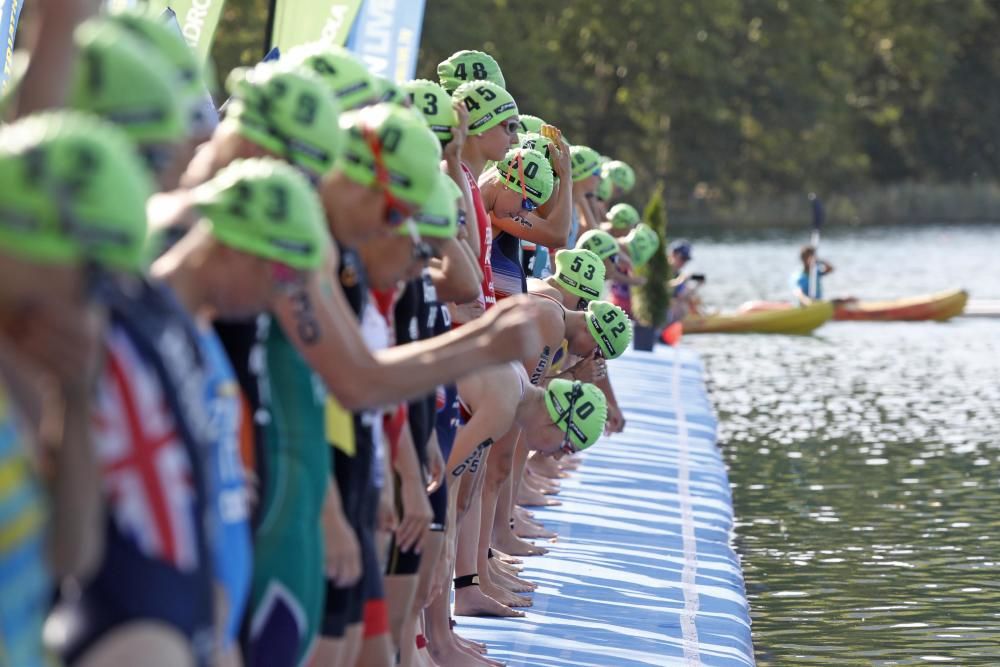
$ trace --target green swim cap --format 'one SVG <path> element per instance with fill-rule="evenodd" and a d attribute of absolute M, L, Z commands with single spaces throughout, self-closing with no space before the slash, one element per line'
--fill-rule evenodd
<path fill-rule="evenodd" d="M 647 263 L 655 254 L 659 245 L 659 239 L 657 233 L 643 223 L 640 223 L 637 227 L 632 230 L 624 239 L 635 267 L 640 267 Z"/>
<path fill-rule="evenodd" d="M 120 270 L 137 271 L 141 269 L 146 231 L 146 200 L 154 192 L 147 173 L 126 135 L 119 129 L 88 114 L 62 111 L 37 114 L 6 126 L 0 132 L 0 246 L 4 251 L 37 262 L 66 264 L 85 260 L 92 261 Z"/>
<path fill-rule="evenodd" d="M 610 177 L 615 186 L 626 192 L 632 190 L 635 184 L 635 174 L 632 168 L 623 161 L 613 160 L 603 165 L 602 169 L 602 173 L 606 176 Z"/>
<path fill-rule="evenodd" d="M 213 124 L 213 119 L 204 118 L 205 110 L 203 102 L 207 93 L 207 89 L 202 67 L 197 57 L 180 33 L 160 21 L 138 11 L 127 10 L 111 14 L 105 19 L 110 23 L 124 30 L 145 46 L 151 47 L 168 62 L 172 65 L 177 78 L 182 107 L 187 117 L 189 131 L 193 134 L 204 133 L 205 129 Z"/>
<path fill-rule="evenodd" d="M 376 103 L 387 103 L 408 108 L 410 104 L 409 94 L 393 81 L 384 76 L 373 74 L 372 76 L 377 94 Z"/>
<path fill-rule="evenodd" d="M 600 200 L 606 202 L 610 200 L 613 195 L 613 183 L 609 177 L 602 177 L 596 190 L 596 197 Z"/>
<path fill-rule="evenodd" d="M 458 223 L 458 214 L 457 199 L 462 196 L 462 192 L 458 185 L 445 173 L 439 171 L 438 181 L 433 192 L 418 214 L 412 217 L 419 235 L 423 238 L 453 238 L 457 235 Z M 405 235 L 409 232 L 404 225 L 399 228 L 398 233 Z"/>
<path fill-rule="evenodd" d="M 195 205 L 211 225 L 213 235 L 223 243 L 245 253 L 283 263 L 296 269 L 309 270 L 321 267 L 330 243 L 324 213 L 317 195 L 308 180 L 296 169 L 284 162 L 270 158 L 235 160 L 211 180 L 193 189 Z"/>
<path fill-rule="evenodd" d="M 87 21 L 74 31 L 74 39 L 80 51 L 72 77 L 68 107 L 93 113 L 119 126 L 136 144 L 177 143 L 185 138 L 189 128 L 189 109 L 184 106 L 185 99 L 178 80 L 171 75 L 173 69 L 170 63 L 155 50 L 147 48 L 124 30 L 100 18 Z"/>
<path fill-rule="evenodd" d="M 437 66 L 437 72 L 441 86 L 451 94 L 462 84 L 468 82 L 486 81 L 491 82 L 502 88 L 506 88 L 505 80 L 498 64 L 492 56 L 481 51 L 463 50 L 455 53 Z"/>
<path fill-rule="evenodd" d="M 545 390 L 545 402 L 549 415 L 555 424 L 559 425 L 569 436 L 570 443 L 578 450 L 584 450 L 596 443 L 603 433 L 607 418 L 607 399 L 601 390 L 593 384 L 556 378 L 550 381 Z"/>
<path fill-rule="evenodd" d="M 588 230 L 579 237 L 576 243 L 576 248 L 589 250 L 595 254 L 602 260 L 604 260 L 618 253 L 620 249 L 616 239 L 610 234 L 602 230 Z"/>
<path fill-rule="evenodd" d="M 452 131 L 458 124 L 458 116 L 454 109 L 452 98 L 439 84 L 423 79 L 409 81 L 401 85 L 403 90 L 407 92 L 411 101 L 411 106 L 421 112 L 433 133 L 443 142 L 449 142 L 453 137 Z"/>
<path fill-rule="evenodd" d="M 608 212 L 608 218 L 614 228 L 624 229 L 633 227 L 640 222 L 640 216 L 638 212 L 632 205 L 625 203 L 620 203 L 613 206 Z"/>
<path fill-rule="evenodd" d="M 532 149 L 541 152 L 548 160 L 552 160 L 552 152 L 551 148 L 553 141 L 537 133 L 527 133 L 525 134 L 519 134 L 520 146 L 526 149 Z"/>
<path fill-rule="evenodd" d="M 605 301 L 593 301 L 587 307 L 587 323 L 589 331 L 599 346 L 605 359 L 615 359 L 622 355 L 632 340 L 632 325 L 625 311 L 617 306 Z"/>
<path fill-rule="evenodd" d="M 647 224 L 641 221 L 636 228 L 638 232 L 645 235 L 653 246 L 654 250 L 658 249 L 660 244 L 660 240 L 659 236 L 655 230 Z"/>
<path fill-rule="evenodd" d="M 572 145 L 570 149 L 572 161 L 572 178 L 574 182 L 583 180 L 593 175 L 600 168 L 600 156 L 596 151 L 589 147 L 580 145 Z"/>
<path fill-rule="evenodd" d="M 294 47 L 282 60 L 296 68 L 303 68 L 316 75 L 329 88 L 342 110 L 350 110 L 374 102 L 379 93 L 372 77 L 362 61 L 347 50 L 337 45 L 317 42 Z"/>
<path fill-rule="evenodd" d="M 556 269 L 555 278 L 570 293 L 580 298 L 588 300 L 594 300 L 599 298 L 603 289 L 605 277 L 605 268 L 602 260 L 591 251 L 583 249 L 564 250 L 557 251 L 555 257 Z"/>
<path fill-rule="evenodd" d="M 534 115 L 522 114 L 519 119 L 523 133 L 529 133 L 540 134 L 541 128 L 545 122 L 540 118 Z"/>
<path fill-rule="evenodd" d="M 453 99 L 464 103 L 469 113 L 468 128 L 470 136 L 478 136 L 498 125 L 508 119 L 518 116 L 518 108 L 512 96 L 503 88 L 488 81 L 462 84 L 453 94 Z"/>
<path fill-rule="evenodd" d="M 338 129 L 339 106 L 329 93 L 320 78 L 300 68 L 278 63 L 263 63 L 251 69 L 236 69 L 230 75 L 226 85 L 233 96 L 223 124 L 233 126 L 240 135 L 314 175 L 323 175 L 332 167 L 343 149 L 343 135 Z"/>
<path fill-rule="evenodd" d="M 549 162 L 542 153 L 535 150 L 520 148 L 514 148 L 507 153 L 503 161 L 497 165 L 498 171 L 503 178 L 506 187 L 520 195 L 526 193 L 528 198 L 537 206 L 545 204 L 551 196 L 554 186 L 554 175 Z"/>
<path fill-rule="evenodd" d="M 421 208 L 428 200 L 437 186 L 440 172 L 441 149 L 439 141 L 430 130 L 421 114 L 415 110 L 383 103 L 341 115 L 340 126 L 347 134 L 346 148 L 338 165 L 351 180 L 366 187 L 376 183 L 377 173 L 373 142 L 380 151 L 381 160 L 389 179 L 388 188 L 392 196 Z"/>

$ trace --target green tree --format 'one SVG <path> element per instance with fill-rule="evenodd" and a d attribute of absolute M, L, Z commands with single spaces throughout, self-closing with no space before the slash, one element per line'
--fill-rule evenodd
<path fill-rule="evenodd" d="M 657 250 L 649 261 L 637 273 L 646 279 L 646 283 L 637 288 L 634 309 L 637 321 L 658 331 L 665 325 L 670 297 L 669 281 L 671 277 L 666 251 L 667 217 L 662 188 L 658 188 L 654 193 L 644 211 L 644 221 L 658 234 L 659 242 Z"/>

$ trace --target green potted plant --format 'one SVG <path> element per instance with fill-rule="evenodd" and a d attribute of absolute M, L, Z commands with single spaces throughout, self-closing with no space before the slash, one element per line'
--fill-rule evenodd
<path fill-rule="evenodd" d="M 652 351 L 658 334 L 665 325 L 670 298 L 669 281 L 671 277 L 666 252 L 666 236 L 667 220 L 662 185 L 654 193 L 644 211 L 644 221 L 658 236 L 659 242 L 651 257 L 637 270 L 637 274 L 645 278 L 646 282 L 635 290 L 634 311 L 636 320 L 634 331 L 634 346 L 636 350 Z"/>

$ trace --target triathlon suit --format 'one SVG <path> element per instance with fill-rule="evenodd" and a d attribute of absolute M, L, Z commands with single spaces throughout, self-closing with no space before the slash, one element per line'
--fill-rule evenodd
<path fill-rule="evenodd" d="M 318 632 L 324 603 L 323 571 L 324 557 L 321 524 L 322 509 L 329 482 L 329 453 L 323 438 L 323 408 L 325 390 L 277 321 L 268 316 L 259 318 L 259 339 L 263 348 L 253 356 L 260 357 L 263 368 L 259 393 L 261 404 L 258 420 L 262 427 L 265 446 L 257 464 L 265 473 L 255 542 L 249 665 L 300 665 L 307 660 Z"/>
<path fill-rule="evenodd" d="M 45 663 L 41 640 L 43 623 L 50 599 L 51 589 L 50 575 L 45 565 L 45 533 L 46 509 L 44 497 L 38 485 L 29 459 L 28 443 L 23 440 L 12 406 L 9 402 L 4 386 L 0 382 L 0 664 L 15 666 L 40 667 Z"/>
<path fill-rule="evenodd" d="M 501 230 L 493 240 L 491 259 L 494 281 L 495 294 L 498 301 L 510 296 L 527 292 L 526 275 L 521 263 L 521 239 Z"/>
<path fill-rule="evenodd" d="M 214 530 L 213 563 L 215 577 L 226 593 L 226 616 L 220 629 L 224 649 L 229 650 L 237 640 L 250 589 L 252 565 L 252 548 L 249 526 L 249 501 L 245 476 L 239 452 L 240 426 L 242 422 L 242 401 L 235 375 L 219 340 L 212 330 L 201 329 L 200 342 L 207 369 L 205 403 L 208 410 L 213 441 L 208 458 L 209 481 L 212 491 L 209 509 Z"/>
<path fill-rule="evenodd" d="M 352 413 L 344 409 L 333 396 L 328 396 L 325 407 L 325 439 L 332 451 L 333 469 L 341 497 L 343 511 L 358 538 L 361 549 L 363 572 L 361 580 L 350 588 L 337 588 L 331 580 L 326 581 L 326 600 L 321 634 L 326 637 L 342 637 L 345 628 L 363 621 L 367 599 L 379 600 L 383 598 L 381 571 L 375 545 L 374 529 L 379 492 L 375 486 L 376 471 L 381 485 L 383 463 L 376 455 L 376 446 L 381 451 L 381 418 L 374 410 Z M 344 294 L 364 333 L 363 316 L 369 304 L 366 272 L 357 253 L 349 248 L 340 247 L 339 281 Z"/>
<path fill-rule="evenodd" d="M 72 665 L 108 634 L 131 623 L 161 622 L 186 637 L 198 665 L 209 665 L 214 644 L 212 559 L 209 542 L 213 536 L 206 526 L 211 498 L 206 488 L 211 432 L 205 405 L 205 375 L 197 328 L 166 288 L 144 281 L 127 294 L 110 285 L 105 296 L 111 319 L 105 339 L 106 363 L 99 384 L 94 417 L 96 449 L 102 472 L 106 511 L 104 555 L 95 575 L 83 585 L 81 593 L 61 600 L 52 615 L 69 630 L 54 642 L 65 663 Z"/>
<path fill-rule="evenodd" d="M 483 202 L 482 195 L 475 178 L 466 165 L 462 162 L 462 170 L 465 175 L 471 191 L 479 237 L 479 266 L 483 274 L 483 279 L 481 285 L 484 301 L 485 309 L 489 309 L 496 303 L 496 299 L 491 261 L 492 247 L 492 226 Z"/>

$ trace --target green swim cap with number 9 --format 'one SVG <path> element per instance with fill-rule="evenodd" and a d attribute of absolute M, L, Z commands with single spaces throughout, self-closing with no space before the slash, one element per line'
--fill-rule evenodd
<path fill-rule="evenodd" d="M 450 93 L 454 92 L 459 86 L 466 82 L 483 81 L 491 82 L 502 88 L 506 88 L 505 80 L 497 61 L 490 55 L 480 51 L 468 50 L 463 50 L 455 53 L 447 59 L 439 64 L 437 68 L 438 77 L 443 88 Z"/>
<path fill-rule="evenodd" d="M 620 203 L 614 205 L 608 212 L 608 217 L 613 227 L 622 229 L 634 227 L 640 222 L 640 216 L 638 212 L 632 205 L 625 203 Z"/>
<path fill-rule="evenodd" d="M 632 338 L 632 326 L 627 314 L 620 307 L 605 301 L 594 301 L 589 304 L 587 310 L 587 323 L 589 331 L 599 346 L 605 359 L 617 359 L 628 347 Z"/>
<path fill-rule="evenodd" d="M 600 169 L 600 155 L 593 149 L 589 147 L 580 145 L 575 145 L 570 147 L 570 151 L 572 160 L 572 177 L 573 181 L 581 181 L 595 174 Z"/>
<path fill-rule="evenodd" d="M 618 253 L 620 249 L 617 240 L 610 234 L 602 230 L 588 230 L 579 237 L 576 243 L 576 248 L 588 250 L 596 254 L 602 261 Z"/>
<path fill-rule="evenodd" d="M 452 97 L 438 84 L 424 79 L 403 82 L 402 87 L 410 96 L 412 107 L 416 109 L 422 113 L 432 132 L 443 142 L 450 142 L 453 137 L 453 130 L 458 124 L 458 116 L 454 109 Z"/>
<path fill-rule="evenodd" d="M 605 268 L 602 260 L 591 251 L 583 249 L 559 250 L 555 256 L 556 269 L 555 277 L 562 287 L 575 296 L 587 300 L 594 300 L 599 298 L 603 289 L 605 277 Z"/>
<path fill-rule="evenodd" d="M 171 76 L 172 68 L 169 62 L 156 51 L 148 48 L 120 27 L 100 18 L 90 20 L 78 27 L 73 36 L 80 51 L 72 77 L 68 106 L 74 109 L 93 113 L 119 126 L 136 144 L 178 143 L 186 137 L 190 121 L 179 80 Z"/>
<path fill-rule="evenodd" d="M 469 136 L 478 136 L 509 119 L 518 116 L 519 112 L 516 103 L 511 95 L 503 88 L 491 82 L 485 81 L 464 84 L 454 91 L 453 99 L 463 103 L 469 113 L 468 122 Z"/>
<path fill-rule="evenodd" d="M 224 244 L 249 254 L 278 262 L 300 270 L 312 270 L 321 266 L 330 245 L 325 216 L 317 195 L 308 180 L 296 169 L 284 162 L 269 158 L 235 160 L 211 180 L 197 187 L 193 192 L 195 205 L 210 224 L 214 236 Z"/>
<path fill-rule="evenodd" d="M 593 384 L 578 382 L 558 378 L 550 381 L 545 390 L 545 402 L 550 418 L 568 434 L 570 443 L 578 450 L 584 450 L 595 444 L 603 434 L 607 418 L 607 400 L 603 392 Z"/>
<path fill-rule="evenodd" d="M 347 135 L 346 147 L 338 166 L 350 180 L 367 187 L 377 182 L 376 156 L 373 148 L 378 151 L 382 166 L 387 173 L 388 181 L 386 185 L 393 196 L 418 207 L 423 207 L 437 187 L 440 171 L 441 149 L 439 140 L 435 137 L 418 111 L 384 103 L 341 115 L 340 125 Z"/>
<path fill-rule="evenodd" d="M 262 63 L 251 69 L 236 69 L 228 76 L 227 87 L 233 96 L 223 124 L 234 128 L 240 135 L 314 175 L 324 175 L 333 165 L 343 149 L 343 135 L 338 129 L 339 106 L 318 76 L 287 63 Z"/>
<path fill-rule="evenodd" d="M 529 199 L 537 206 L 543 206 L 550 198 L 554 187 L 554 175 L 550 164 L 543 154 L 535 150 L 520 148 L 514 148 L 507 153 L 503 161 L 497 165 L 498 171 L 503 178 L 506 187 L 520 195 L 526 194 Z"/>
<path fill-rule="evenodd" d="M 37 114 L 6 126 L 0 132 L 0 249 L 36 262 L 66 264 L 89 260 L 119 270 L 137 271 L 141 270 L 146 231 L 146 201 L 153 191 L 147 172 L 126 135 L 119 129 L 88 114 L 62 111 Z"/>
<path fill-rule="evenodd" d="M 362 61 L 341 46 L 319 42 L 294 47 L 282 60 L 294 67 L 304 69 L 317 76 L 333 94 L 341 110 L 349 110 L 373 102 L 378 94 L 372 77 Z"/>

